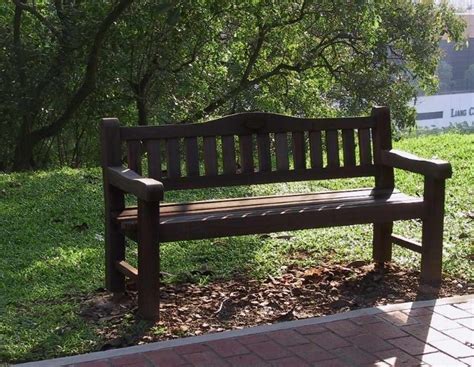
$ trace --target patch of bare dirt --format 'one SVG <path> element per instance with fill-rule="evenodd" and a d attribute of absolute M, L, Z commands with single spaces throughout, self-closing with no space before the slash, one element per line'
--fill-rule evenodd
<path fill-rule="evenodd" d="M 473 284 L 459 279 L 445 278 L 439 289 L 418 285 L 419 272 L 400 268 L 394 264 L 389 264 L 382 268 L 378 268 L 373 264 L 361 261 L 357 261 L 344 265 L 324 265 L 308 268 L 289 266 L 284 268 L 281 276 L 275 277 L 269 276 L 264 282 L 242 277 L 224 281 L 218 281 L 202 286 L 188 283 L 162 286 L 161 295 L 161 321 L 153 325 L 141 322 L 134 316 L 136 312 L 136 291 L 133 284 L 129 284 L 126 292 L 118 301 L 104 290 L 81 298 L 82 306 L 81 315 L 88 322 L 96 325 L 97 331 L 103 336 L 104 344 L 99 348 L 106 349 L 221 331 L 332 314 L 361 308 L 419 300 L 445 297 L 473 293 Z"/>

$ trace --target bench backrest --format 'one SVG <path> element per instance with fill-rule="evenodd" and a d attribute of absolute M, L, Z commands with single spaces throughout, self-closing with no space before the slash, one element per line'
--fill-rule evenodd
<path fill-rule="evenodd" d="M 241 113 L 202 123 L 190 124 L 120 128 L 120 140 L 126 143 L 129 168 L 146 176 L 162 181 L 166 190 L 182 189 L 251 184 L 371 176 L 381 177 L 383 173 L 377 165 L 379 150 L 391 148 L 390 123 L 389 110 L 385 106 L 372 109 L 372 115 L 365 117 L 318 119 L 297 118 L 268 113 Z M 148 172 L 142 172 L 141 162 L 144 153 L 147 161 Z"/>

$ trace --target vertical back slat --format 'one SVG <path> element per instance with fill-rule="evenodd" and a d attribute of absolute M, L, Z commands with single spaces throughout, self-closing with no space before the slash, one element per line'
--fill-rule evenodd
<path fill-rule="evenodd" d="M 275 138 L 276 160 L 277 170 L 281 171 L 282 170 L 289 170 L 289 161 L 288 142 L 286 133 L 275 133 Z"/>
<path fill-rule="evenodd" d="M 160 180 L 162 175 L 161 161 L 160 144 L 160 140 L 148 140 L 145 144 L 146 149 L 147 153 L 148 169 L 148 177 L 155 179 Z"/>
<path fill-rule="evenodd" d="M 179 145 L 179 140 L 174 138 L 172 139 L 167 139 L 166 142 L 167 164 L 167 177 L 172 178 L 176 178 L 181 176 L 181 161 Z"/>
<path fill-rule="evenodd" d="M 305 147 L 304 134 L 303 132 L 293 132 L 292 134 L 293 148 L 293 153 L 294 169 L 305 169 L 306 167 Z"/>
<path fill-rule="evenodd" d="M 128 165 L 129 169 L 130 169 L 140 174 L 141 174 L 141 141 L 135 140 L 129 140 L 131 141 L 127 141 L 127 149 Z"/>
<path fill-rule="evenodd" d="M 229 135 L 227 136 L 222 136 L 221 139 L 222 143 L 223 163 L 223 170 L 224 174 L 234 174 L 236 170 L 236 163 L 235 144 L 234 135 Z"/>
<path fill-rule="evenodd" d="M 199 176 L 199 155 L 197 137 L 189 137 L 185 139 L 186 161 L 186 166 L 187 176 Z"/>
<path fill-rule="evenodd" d="M 372 110 L 372 117 L 375 122 L 375 128 L 372 130 L 374 162 L 376 166 L 375 183 L 376 188 L 392 189 L 394 186 L 394 168 L 381 164 L 381 156 L 383 150 L 390 150 L 392 146 L 391 126 L 390 111 L 388 107 L 374 107 Z"/>
<path fill-rule="evenodd" d="M 370 130 L 368 129 L 358 129 L 359 150 L 360 158 L 360 164 L 363 165 L 368 165 L 372 164 L 372 157 L 370 137 Z"/>
<path fill-rule="evenodd" d="M 310 131 L 309 134 L 310 152 L 311 166 L 313 169 L 316 168 L 322 168 L 323 164 L 322 150 L 321 131 Z"/>
<path fill-rule="evenodd" d="M 216 142 L 216 136 L 208 136 L 204 138 L 203 143 L 204 157 L 205 171 L 206 175 L 217 175 L 218 171 L 217 159 Z"/>
<path fill-rule="evenodd" d="M 258 158 L 259 162 L 259 171 L 263 172 L 267 171 L 271 171 L 271 164 L 270 143 L 270 139 L 269 134 L 258 134 L 257 137 Z"/>
<path fill-rule="evenodd" d="M 342 129 L 343 148 L 344 166 L 348 167 L 349 166 L 355 166 L 356 161 L 355 160 L 355 149 L 354 130 L 352 129 Z"/>
<path fill-rule="evenodd" d="M 339 167 L 340 165 L 339 156 L 338 135 L 338 131 L 336 130 L 329 130 L 327 131 L 326 132 L 326 145 L 327 155 L 328 167 Z"/>
<path fill-rule="evenodd" d="M 242 172 L 254 172 L 253 152 L 252 135 L 243 135 L 239 137 L 240 155 L 241 160 Z"/>

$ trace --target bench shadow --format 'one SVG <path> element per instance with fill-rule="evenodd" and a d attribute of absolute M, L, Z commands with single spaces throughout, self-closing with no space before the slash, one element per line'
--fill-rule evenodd
<path fill-rule="evenodd" d="M 367 305 L 383 312 L 368 317 L 373 319 L 368 324 L 358 323 L 365 329 L 364 336 L 371 340 L 371 344 L 359 346 L 355 340 L 359 337 L 355 335 L 353 340 L 347 336 L 346 340 L 355 344 L 351 347 L 341 348 L 338 352 L 338 360 L 345 365 L 358 366 L 377 366 L 384 362 L 392 366 L 422 365 L 421 356 L 427 353 L 433 352 L 433 348 L 427 343 L 440 334 L 432 328 L 433 310 L 431 301 L 420 305 L 412 302 L 436 300 L 440 293 L 441 285 L 427 285 L 418 283 L 415 298 L 400 310 L 396 303 L 387 303 L 387 306 L 377 306 L 378 301 L 374 299 L 373 305 Z M 386 337 L 382 328 L 390 328 L 394 334 L 390 337 Z M 385 292 L 396 291 L 396 287 L 384 287 Z M 368 273 L 364 277 L 372 277 L 374 274 Z M 384 272 L 381 268 L 374 270 Z M 390 305 L 394 306 L 392 312 Z"/>

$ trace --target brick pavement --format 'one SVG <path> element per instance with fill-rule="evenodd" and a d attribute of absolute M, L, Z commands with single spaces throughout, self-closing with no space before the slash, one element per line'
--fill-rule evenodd
<path fill-rule="evenodd" d="M 163 343 L 155 343 L 142 351 L 131 348 L 131 353 L 118 356 L 110 356 L 78 363 L 68 358 L 62 359 L 65 364 L 54 362 L 59 360 L 51 360 L 51 366 L 85 367 L 161 367 L 276 366 L 303 367 L 316 366 L 327 367 L 362 366 L 472 366 L 474 359 L 474 296 L 451 300 L 422 302 L 349 312 L 341 315 L 330 316 L 274 325 L 270 327 L 261 327 L 246 329 L 243 336 L 238 332 L 222 333 L 222 338 L 208 338 L 180 339 L 184 341 L 195 340 L 196 342 L 183 344 L 178 341 L 173 345 Z M 38 366 L 47 366 L 43 360 Z"/>

